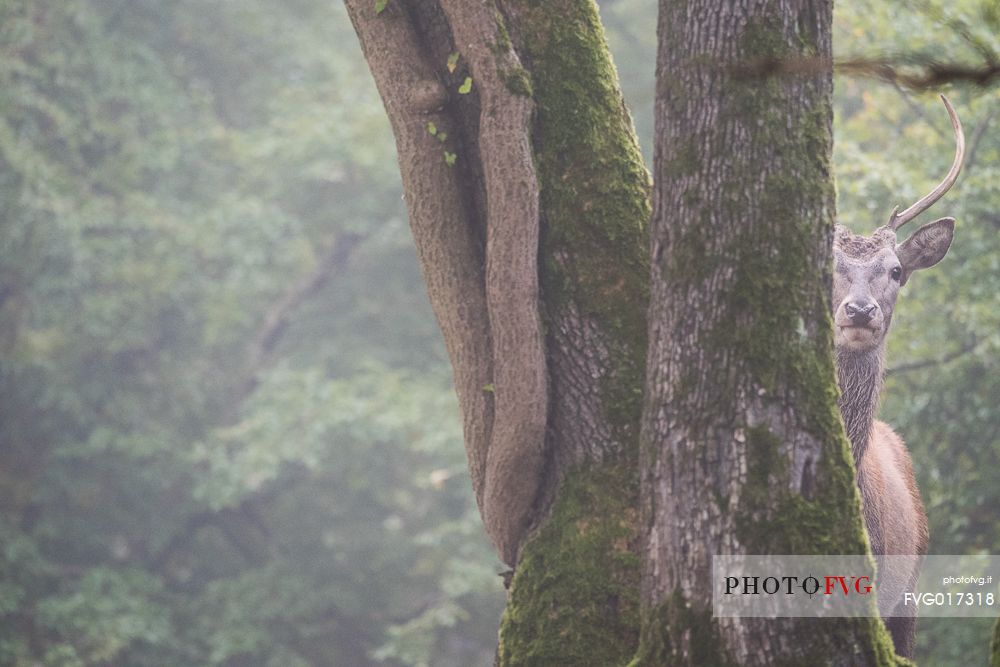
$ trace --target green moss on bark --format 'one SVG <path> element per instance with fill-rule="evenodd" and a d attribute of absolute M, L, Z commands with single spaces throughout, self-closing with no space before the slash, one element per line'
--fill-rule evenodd
<path fill-rule="evenodd" d="M 719 635 L 717 620 L 713 616 L 710 608 L 694 609 L 678 590 L 669 599 L 645 613 L 647 621 L 643 626 L 640 647 L 628 667 L 663 667 L 669 665 L 696 665 L 700 667 L 736 667 L 739 663 L 724 651 L 725 643 Z M 913 663 L 894 654 L 890 637 L 881 622 L 873 617 L 847 619 L 785 619 L 795 626 L 788 629 L 790 645 L 799 647 L 801 651 L 793 657 L 775 658 L 768 663 L 769 667 L 822 667 L 837 664 L 861 664 L 879 667 L 914 667 Z M 871 641 L 860 643 L 855 647 L 857 661 L 849 663 L 833 662 L 833 657 L 845 658 L 844 648 L 838 644 L 842 636 L 871 637 Z"/>
<path fill-rule="evenodd" d="M 673 595 L 655 608 L 646 612 L 646 621 L 643 626 L 640 649 L 627 667 L 660 667 L 673 664 L 693 664 L 705 667 L 736 667 L 737 663 L 724 653 L 724 644 L 718 635 L 717 626 L 710 609 L 693 610 L 678 590 Z"/>
<path fill-rule="evenodd" d="M 641 157 L 630 116 L 624 106 L 598 14 L 593 0 L 560 0 L 556 2 L 518 1 L 526 60 L 531 66 L 531 81 L 537 112 L 534 144 L 542 211 L 541 271 L 542 291 L 549 322 L 565 314 L 568 307 L 595 321 L 609 344 L 613 371 L 601 388 L 607 416 L 620 442 L 636 445 L 646 342 L 646 305 L 648 298 L 648 235 L 650 180 Z"/>
<path fill-rule="evenodd" d="M 527 97 L 531 97 L 533 93 L 533 88 L 530 75 L 524 68 L 513 68 L 501 73 L 503 79 L 507 88 L 515 94 Z"/>
<path fill-rule="evenodd" d="M 543 319 L 549 332 L 575 327 L 581 336 L 596 337 L 594 355 L 607 350 L 597 391 L 613 439 L 597 445 L 612 462 L 594 463 L 567 473 L 556 495 L 549 518 L 529 540 L 521 553 L 502 624 L 498 660 L 501 665 L 622 665 L 630 659 L 639 641 L 639 562 L 636 551 L 638 483 L 635 465 L 646 345 L 646 311 L 648 296 L 648 236 L 650 183 L 621 94 L 593 0 L 513 0 L 506 5 L 508 15 L 518 19 L 511 32 L 527 71 L 504 72 L 504 82 L 516 94 L 530 94 L 535 102 L 533 144 L 541 211 L 540 273 Z"/>
<path fill-rule="evenodd" d="M 501 625 L 498 663 L 507 666 L 533 666 L 622 665 L 632 656 L 638 641 L 639 611 L 639 561 L 633 550 L 637 534 L 636 497 L 637 491 L 634 471 L 625 464 L 605 464 L 572 471 L 562 484 L 549 521 L 526 545 L 511 585 L 508 603 Z"/>
<path fill-rule="evenodd" d="M 506 52 L 511 48 L 512 44 L 504 19 L 501 13 L 497 10 L 495 18 L 498 38 L 497 39 L 496 48 L 502 52 Z"/>
<path fill-rule="evenodd" d="M 664 111 L 658 131 L 659 201 L 667 204 L 655 214 L 654 242 L 665 251 L 657 260 L 659 302 L 651 310 L 665 332 L 698 352 L 694 360 L 671 364 L 667 390 L 648 399 L 664 416 L 645 425 L 657 431 L 643 454 L 665 469 L 649 465 L 695 498 L 680 510 L 693 513 L 684 528 L 697 534 L 699 505 L 713 503 L 733 528 L 740 552 L 750 554 L 864 554 L 867 548 L 852 458 L 838 412 L 829 299 L 831 277 L 828 246 L 834 218 L 834 194 L 830 161 L 831 77 L 809 73 L 776 73 L 781 62 L 829 52 L 829 3 L 805 3 L 795 12 L 748 2 L 724 4 L 704 13 L 679 2 L 666 2 L 661 27 L 657 102 Z M 722 626 L 710 616 L 710 602 L 692 582 L 710 565 L 699 561 L 694 569 L 653 589 L 695 591 L 687 601 L 677 591 L 668 599 L 654 599 L 644 611 L 642 642 L 635 665 L 727 665 L 733 656 L 720 653 L 726 644 L 733 653 L 759 641 L 755 664 L 814 665 L 841 664 L 898 665 L 891 641 L 880 619 L 781 620 L 772 626 L 752 619 L 741 627 Z M 668 428 L 672 437 L 684 437 L 683 456 L 700 457 L 708 453 L 687 444 L 708 443 L 724 452 L 733 438 L 741 444 L 728 450 L 746 457 L 746 473 L 733 497 L 709 486 L 734 484 L 709 472 L 691 475 L 675 451 L 659 451 Z M 792 442 L 808 444 L 816 460 L 806 463 L 802 485 L 793 482 Z"/>
<path fill-rule="evenodd" d="M 816 464 L 815 487 L 810 498 L 789 492 L 781 493 L 780 489 L 790 489 L 786 457 L 779 452 L 782 440 L 766 428 L 756 427 L 748 430 L 747 451 L 748 457 L 747 480 L 742 490 L 737 515 L 737 536 L 747 553 L 820 554 L 864 554 L 867 546 L 859 511 L 844 511 L 859 503 L 853 472 L 853 463 L 841 442 L 836 437 L 824 442 L 821 458 Z"/>

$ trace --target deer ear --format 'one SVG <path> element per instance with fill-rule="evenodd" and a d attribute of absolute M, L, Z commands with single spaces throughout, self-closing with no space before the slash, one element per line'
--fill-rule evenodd
<path fill-rule="evenodd" d="M 930 267 L 938 263 L 946 254 L 952 242 L 954 231 L 955 218 L 946 217 L 927 224 L 918 229 L 907 239 L 896 247 L 896 253 L 904 271 L 903 284 L 913 271 Z"/>

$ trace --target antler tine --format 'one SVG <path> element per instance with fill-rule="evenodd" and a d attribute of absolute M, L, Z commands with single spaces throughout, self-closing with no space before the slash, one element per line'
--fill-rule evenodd
<path fill-rule="evenodd" d="M 937 187 L 901 213 L 897 213 L 898 207 L 894 209 L 889 219 L 888 226 L 895 231 L 930 207 L 950 189 L 957 179 L 963 165 L 965 149 L 965 140 L 962 126 L 957 114 L 949 101 L 945 96 L 940 96 L 949 114 L 954 130 L 956 142 L 956 152 L 954 161 L 947 175 Z"/>

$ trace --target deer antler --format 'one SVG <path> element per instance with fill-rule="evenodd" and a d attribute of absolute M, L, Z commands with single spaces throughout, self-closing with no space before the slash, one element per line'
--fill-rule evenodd
<path fill-rule="evenodd" d="M 942 100 L 949 114 L 955 134 L 956 144 L 956 152 L 953 164 L 942 182 L 929 193 L 901 213 L 897 213 L 899 206 L 894 208 L 889 218 L 888 227 L 895 231 L 930 207 L 948 191 L 956 181 L 959 174 L 964 160 L 965 148 L 965 140 L 962 126 L 957 114 L 946 97 L 941 95 Z"/>

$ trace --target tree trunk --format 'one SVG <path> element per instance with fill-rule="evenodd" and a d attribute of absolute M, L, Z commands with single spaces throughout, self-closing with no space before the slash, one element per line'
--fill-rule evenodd
<path fill-rule="evenodd" d="M 711 612 L 711 557 L 715 554 L 863 554 L 867 548 L 850 454 L 837 410 L 829 310 L 834 193 L 831 170 L 831 1 L 822 0 L 751 1 L 661 0 L 658 39 L 650 332 L 640 468 L 644 535 L 641 646 L 635 665 L 882 665 L 896 662 L 888 637 L 878 619 L 716 619 Z"/>
<path fill-rule="evenodd" d="M 473 486 L 486 529 L 503 560 L 515 568 L 501 630 L 498 663 L 508 665 L 625 664 L 638 643 L 638 438 L 645 345 L 648 272 L 649 182 L 623 102 L 593 0 L 470 2 L 463 0 L 390 0 L 381 12 L 373 0 L 345 0 L 394 130 L 410 222 L 429 293 L 454 368 Z"/>

